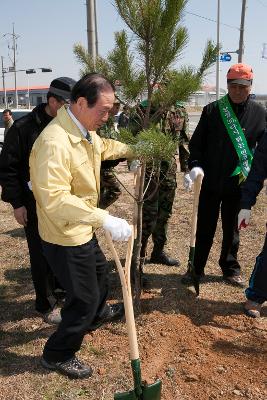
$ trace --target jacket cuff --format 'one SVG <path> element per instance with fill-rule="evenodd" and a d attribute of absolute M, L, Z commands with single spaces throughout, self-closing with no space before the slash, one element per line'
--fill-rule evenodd
<path fill-rule="evenodd" d="M 102 227 L 106 218 L 109 214 L 110 213 L 106 210 L 100 209 L 101 208 L 96 208 L 94 212 L 91 214 L 87 216 L 89 217 L 85 219 L 85 222 L 91 225 L 94 229 Z"/>
<path fill-rule="evenodd" d="M 194 160 L 189 162 L 188 161 L 188 166 L 190 170 L 196 167 L 198 167 L 202 168 L 202 167 L 198 160 Z"/>
<path fill-rule="evenodd" d="M 244 201 L 241 201 L 240 204 L 240 209 L 244 209 L 251 210 L 252 204 L 248 202 Z"/>
<path fill-rule="evenodd" d="M 13 200 L 9 202 L 13 208 L 14 209 L 20 208 L 20 207 L 24 206 L 24 203 L 19 199 L 15 199 L 17 200 Z"/>

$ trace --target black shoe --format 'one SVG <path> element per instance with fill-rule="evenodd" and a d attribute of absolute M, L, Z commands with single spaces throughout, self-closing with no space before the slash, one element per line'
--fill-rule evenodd
<path fill-rule="evenodd" d="M 244 310 L 245 314 L 249 316 L 250 317 L 254 318 L 258 318 L 262 315 L 260 314 L 261 310 L 262 304 L 256 302 L 248 299 L 247 300 L 244 305 Z"/>
<path fill-rule="evenodd" d="M 64 362 L 49 362 L 47 361 L 42 357 L 40 362 L 43 367 L 49 370 L 53 371 L 57 371 L 69 377 L 70 378 L 77 379 L 81 379 L 90 377 L 92 374 L 92 368 L 83 364 L 82 364 L 75 356 L 70 359 Z"/>
<path fill-rule="evenodd" d="M 182 276 L 181 281 L 181 283 L 184 285 L 190 286 L 194 285 L 194 283 L 190 271 L 188 271 Z M 203 273 L 195 276 L 198 278 L 199 282 L 203 281 L 205 274 Z"/>
<path fill-rule="evenodd" d="M 152 252 L 150 260 L 150 263 L 159 264 L 163 264 L 169 266 L 180 266 L 180 261 L 169 256 L 163 251 L 159 251 L 161 252 Z"/>
<path fill-rule="evenodd" d="M 106 323 L 113 322 L 114 322 L 121 319 L 124 315 L 124 307 L 123 303 L 119 303 L 115 304 L 106 304 L 106 306 L 102 315 L 94 320 L 88 330 L 91 331 L 95 330 L 101 326 Z"/>
<path fill-rule="evenodd" d="M 240 274 L 238 275 L 228 276 L 224 276 L 223 278 L 225 282 L 233 286 L 243 288 L 246 286 L 245 282 L 241 275 Z"/>

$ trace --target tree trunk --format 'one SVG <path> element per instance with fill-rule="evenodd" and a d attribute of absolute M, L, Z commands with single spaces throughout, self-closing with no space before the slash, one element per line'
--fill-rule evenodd
<path fill-rule="evenodd" d="M 135 237 L 133 252 L 131 268 L 131 274 L 134 287 L 133 294 L 134 292 L 134 304 L 136 312 L 140 313 L 141 309 L 140 304 L 141 291 L 142 287 L 141 282 L 142 272 L 140 266 L 140 255 L 142 243 L 142 219 L 143 199 L 143 195 L 145 176 L 146 165 L 144 162 L 139 170 L 138 168 L 136 179 L 135 194 L 134 215 Z"/>

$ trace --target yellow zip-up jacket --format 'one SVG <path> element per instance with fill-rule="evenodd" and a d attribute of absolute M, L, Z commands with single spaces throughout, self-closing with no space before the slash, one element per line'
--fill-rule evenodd
<path fill-rule="evenodd" d="M 74 246 L 86 243 L 92 238 L 93 232 L 96 228 L 101 227 L 108 212 L 98 208 L 98 202 L 100 191 L 100 173 L 101 161 L 108 159 L 128 158 L 132 156 L 129 146 L 115 140 L 100 138 L 96 133 L 91 131 L 92 145 L 87 141 L 69 115 L 64 106 L 57 112 L 57 117 L 52 120 L 42 132 L 35 142 L 30 157 L 30 173 L 33 192 L 36 200 L 39 232 L 42 239 L 47 242 L 64 246 Z"/>

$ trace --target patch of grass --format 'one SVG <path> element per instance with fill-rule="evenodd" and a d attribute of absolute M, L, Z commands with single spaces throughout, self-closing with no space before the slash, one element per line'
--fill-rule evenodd
<path fill-rule="evenodd" d="M 222 238 L 221 223 L 218 227 L 206 270 L 206 281 L 201 285 L 200 296 L 197 300 L 194 291 L 180 284 L 181 275 L 185 272 L 188 259 L 193 195 L 182 190 L 183 174 L 178 174 L 178 189 L 169 226 L 169 238 L 165 249 L 170 255 L 181 260 L 182 265 L 180 269 L 147 263 L 144 267 L 149 281 L 149 287 L 142 295 L 142 314 L 135 316 L 142 367 L 142 378 L 150 384 L 158 378 L 163 380 L 162 400 L 179 399 L 208 399 L 217 386 L 225 393 L 221 396 L 216 392 L 214 398 L 230 399 L 237 382 L 252 399 L 262 400 L 267 398 L 264 372 L 266 368 L 265 356 L 267 309 L 263 306 L 263 318 L 255 321 L 243 315 L 242 304 L 244 297 L 243 291 L 223 283 L 218 262 Z M 0 235 L 1 260 L 0 295 L 1 328 L 0 333 L 0 379 L 1 385 L 0 400 L 114 400 L 114 393 L 132 390 L 133 386 L 126 327 L 124 322 L 109 324 L 102 329 L 98 329 L 85 339 L 81 353 L 81 359 L 93 366 L 94 373 L 89 380 L 71 380 L 55 372 L 50 373 L 40 368 L 40 358 L 46 341 L 56 328 L 45 324 L 34 310 L 34 292 L 30 275 L 27 245 L 24 238 L 16 238 L 9 235 Z M 248 281 L 257 254 L 261 249 L 265 235 L 265 228 L 263 212 L 266 199 L 262 192 L 252 214 L 252 223 L 248 229 L 242 230 L 239 257 L 243 273 Z M 110 213 L 130 221 L 132 212 L 132 199 L 124 192 L 118 201 L 110 207 Z M 0 230 L 12 231 L 18 228 L 10 210 L 10 219 L 2 210 L 8 207 L 0 201 Z M 117 272 L 112 272 L 110 300 L 121 301 L 122 295 Z M 132 177 L 127 173 L 125 164 L 115 168 L 121 172 L 120 179 L 132 191 Z M 113 259 L 103 233 L 100 229 L 96 234 L 108 260 Z M 184 371 L 189 375 L 196 375 L 196 368 L 201 368 L 201 379 L 191 384 L 184 381 Z M 120 259 L 125 258 L 125 244 L 117 244 Z M 226 373 L 216 373 L 216 366 L 227 366 Z M 151 240 L 148 244 L 148 256 L 154 247 Z"/>
<path fill-rule="evenodd" d="M 58 389 L 49 391 L 49 392 L 43 395 L 42 400 L 65 400 L 90 399 L 91 391 L 83 385 L 81 388 L 74 388 L 70 389 L 69 387 L 64 387 L 64 384 L 63 387 Z"/>
<path fill-rule="evenodd" d="M 87 344 L 85 345 L 88 352 L 96 356 L 98 356 L 102 357 L 106 355 L 106 351 L 105 349 L 101 349 L 97 348 L 94 346 L 90 344 Z"/>

